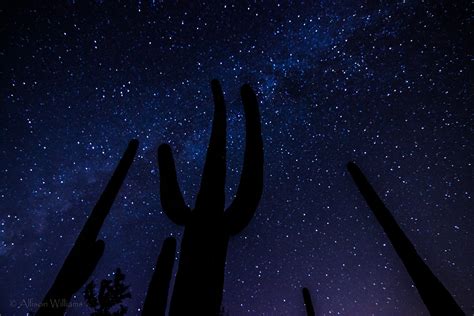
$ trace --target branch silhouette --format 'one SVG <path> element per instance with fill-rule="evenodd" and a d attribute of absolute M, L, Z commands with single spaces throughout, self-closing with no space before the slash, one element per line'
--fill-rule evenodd
<path fill-rule="evenodd" d="M 199 191 L 193 211 L 185 203 L 178 184 L 175 165 L 170 146 L 163 144 L 158 148 L 158 158 L 160 173 L 160 188 L 161 202 L 164 212 L 174 223 L 185 227 L 181 245 L 180 256 L 177 275 L 170 306 L 170 315 L 218 315 L 222 300 L 225 264 L 229 237 L 237 234 L 246 227 L 252 218 L 259 203 L 263 189 L 263 143 L 261 133 L 260 117 L 256 95 L 248 84 L 241 87 L 241 94 L 246 120 L 246 141 L 243 168 L 236 196 L 230 206 L 225 211 L 226 141 L 226 109 L 221 86 L 217 80 L 212 80 L 211 85 L 214 101 L 214 115 L 211 135 Z"/>
<path fill-rule="evenodd" d="M 348 170 L 362 195 L 378 221 L 384 230 L 391 243 L 412 279 L 423 301 L 431 315 L 463 315 L 465 314 L 448 291 L 416 252 L 415 248 L 399 226 L 393 216 L 384 204 L 358 166 L 351 161 L 347 166 Z"/>
<path fill-rule="evenodd" d="M 132 163 L 138 147 L 138 140 L 131 140 L 125 152 L 101 196 L 96 204 L 74 244 L 58 274 L 53 284 L 43 300 L 42 304 L 36 314 L 38 316 L 47 316 L 64 315 L 68 304 L 73 296 L 87 281 L 95 269 L 104 252 L 105 244 L 103 240 L 97 240 L 98 235 L 104 221 L 107 216 Z"/>

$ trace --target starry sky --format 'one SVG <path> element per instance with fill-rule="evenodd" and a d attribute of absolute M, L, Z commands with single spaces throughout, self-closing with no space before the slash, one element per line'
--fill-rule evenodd
<path fill-rule="evenodd" d="M 153 1 L 52 1 L 44 5 L 30 1 L 1 4 L 0 21 L 0 314 L 23 315 L 41 301 L 131 138 L 140 139 L 140 150 L 100 235 L 106 242 L 106 251 L 94 274 L 95 280 L 108 277 L 118 266 L 124 271 L 133 296 L 127 303 L 131 315 L 139 314 L 162 242 L 167 236 L 181 237 L 183 230 L 164 216 L 160 203 L 156 150 L 160 143 L 170 143 L 174 151 L 180 184 L 188 205 L 194 204 L 209 139 L 213 107 L 209 81 L 220 78 L 228 107 L 228 150 L 227 205 L 231 201 L 238 184 L 243 157 L 244 120 L 239 88 L 247 82 L 258 92 L 265 150 L 265 187 L 260 205 L 250 225 L 229 243 L 223 304 L 231 315 L 305 315 L 301 287 L 309 287 L 319 315 L 428 315 L 426 310 L 405 269 L 345 169 L 347 161 L 356 160 L 425 260 L 467 314 L 474 311 L 473 187 L 472 110 L 472 12 L 467 1 L 326 1 Z M 69 309 L 70 315 L 87 315 L 90 309 L 79 306 Z M 81 292 L 72 302 L 84 303 Z"/>

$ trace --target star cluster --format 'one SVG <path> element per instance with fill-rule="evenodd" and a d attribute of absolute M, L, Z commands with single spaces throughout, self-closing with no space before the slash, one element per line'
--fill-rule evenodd
<path fill-rule="evenodd" d="M 130 139 L 139 138 L 141 148 L 101 233 L 107 249 L 93 277 L 102 280 L 120 266 L 134 296 L 127 303 L 131 315 L 138 314 L 163 240 L 170 235 L 180 238 L 183 229 L 173 224 L 161 210 L 156 151 L 160 143 L 169 143 L 173 148 L 181 188 L 188 204 L 194 205 L 210 133 L 213 107 L 209 83 L 214 77 L 221 80 L 228 107 L 228 155 L 227 204 L 232 200 L 239 181 L 245 135 L 243 111 L 239 94 L 240 85 L 248 83 L 258 92 L 265 149 L 265 187 L 261 203 L 251 224 L 229 244 L 223 305 L 233 315 L 304 315 L 301 287 L 309 287 L 319 315 L 428 315 L 403 265 L 346 172 L 345 164 L 353 159 L 361 166 L 423 258 L 468 314 L 474 310 L 472 289 L 474 268 L 472 198 L 472 73 L 469 41 L 472 37 L 472 15 L 466 3 L 453 1 L 427 3 L 422 1 L 346 2 L 321 0 L 296 2 L 238 1 L 139 1 L 54 1 L 46 6 L 24 2 L 1 7 L 0 86 L 0 264 L 0 314 L 23 315 L 41 301 Z M 88 315 L 87 306 L 70 308 L 71 315 Z M 80 292 L 73 302 L 84 302 Z"/>

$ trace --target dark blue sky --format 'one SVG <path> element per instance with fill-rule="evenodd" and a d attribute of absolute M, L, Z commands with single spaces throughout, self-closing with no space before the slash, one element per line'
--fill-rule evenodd
<path fill-rule="evenodd" d="M 231 201 L 237 186 L 243 155 L 244 123 L 239 94 L 241 84 L 250 83 L 259 94 L 265 150 L 265 189 L 258 211 L 249 226 L 229 243 L 224 302 L 231 315 L 304 315 L 301 286 L 311 289 L 317 312 L 322 315 L 424 315 L 428 314 L 404 268 L 346 171 L 345 164 L 354 159 L 363 169 L 417 249 L 468 315 L 474 310 L 473 202 L 472 99 L 472 14 L 466 1 L 442 1 L 427 3 L 406 0 L 382 5 L 376 1 L 232 2 L 157 1 L 154 5 L 125 1 L 107 1 L 92 5 L 57 0 L 45 7 L 23 1 L 11 8 L 2 3 L 0 59 L 0 314 L 23 315 L 29 310 L 20 302 L 40 303 L 131 137 L 140 139 L 140 151 L 100 235 L 106 242 L 105 254 L 93 276 L 101 280 L 120 266 L 134 297 L 126 303 L 134 316 L 142 303 L 162 241 L 169 235 L 180 237 L 183 232 L 162 213 L 159 197 L 156 149 L 161 142 L 173 145 L 180 184 L 188 204 L 194 204 L 210 132 L 213 107 L 209 83 L 214 77 L 221 80 L 228 106 L 228 160 L 227 203 Z M 71 315 L 86 315 L 88 308 L 70 308 Z M 82 293 L 74 302 L 83 302 Z"/>

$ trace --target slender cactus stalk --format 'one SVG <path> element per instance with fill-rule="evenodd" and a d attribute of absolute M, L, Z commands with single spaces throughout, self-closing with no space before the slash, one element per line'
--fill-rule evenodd
<path fill-rule="evenodd" d="M 315 316 L 315 312 L 312 301 L 309 289 L 305 288 L 302 289 L 304 302 L 306 310 L 308 316 Z"/>
<path fill-rule="evenodd" d="M 164 144 L 158 148 L 158 158 L 160 173 L 160 186 L 161 204 L 166 215 L 175 223 L 185 227 L 181 245 L 179 265 L 170 306 L 170 315 L 218 315 L 221 306 L 227 248 L 230 236 L 237 234 L 247 226 L 256 211 L 263 189 L 263 145 L 257 98 L 249 85 L 244 85 L 241 90 L 246 120 L 246 140 L 244 160 L 242 173 L 236 196 L 230 206 L 225 211 L 226 141 L 226 111 L 223 94 L 219 82 L 214 79 L 211 83 L 215 107 L 212 131 L 203 172 L 201 183 L 194 210 L 190 209 L 185 203 L 178 184 L 175 166 L 170 147 Z"/>
<path fill-rule="evenodd" d="M 104 252 L 105 244 L 103 240 L 97 240 L 98 235 L 105 219 L 109 213 L 113 203 L 132 163 L 138 147 L 138 140 L 131 140 L 113 175 L 91 213 L 68 255 L 55 280 L 52 286 L 44 298 L 40 308 L 35 315 L 40 316 L 47 316 L 64 315 L 68 304 L 73 296 L 86 282 L 93 272 Z"/>
<path fill-rule="evenodd" d="M 168 298 L 168 291 L 173 270 L 176 248 L 176 239 L 172 237 L 168 237 L 164 242 L 149 286 L 142 313 L 143 316 L 165 316 Z"/>
<path fill-rule="evenodd" d="M 464 315 L 462 310 L 448 291 L 439 280 L 432 272 L 415 250 L 415 248 L 399 226 L 393 216 L 384 204 L 358 166 L 351 161 L 347 166 L 348 170 L 362 195 L 378 221 L 384 230 L 391 243 L 404 265 L 412 279 L 422 299 L 431 315 Z"/>

